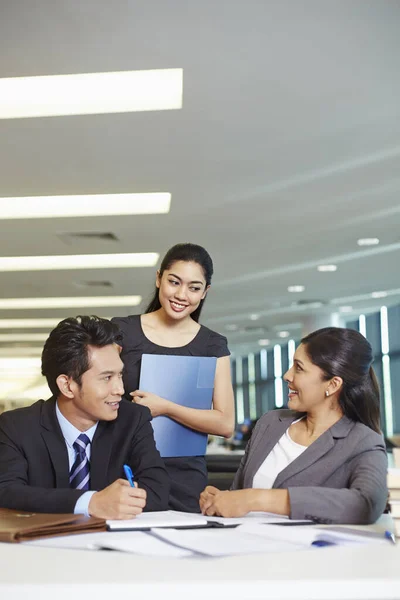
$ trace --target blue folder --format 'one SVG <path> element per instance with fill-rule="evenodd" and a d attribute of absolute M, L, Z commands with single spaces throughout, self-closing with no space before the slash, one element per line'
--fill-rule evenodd
<path fill-rule="evenodd" d="M 180 356 L 143 354 L 142 357 L 139 388 L 144 391 L 150 392 L 180 405 L 198 409 L 211 409 L 216 365 L 216 357 L 208 357 Z M 200 456 L 206 454 L 207 440 L 208 435 L 193 430 L 165 416 L 158 416 L 153 419 L 152 423 L 156 445 L 162 457 L 193 456 Z"/>

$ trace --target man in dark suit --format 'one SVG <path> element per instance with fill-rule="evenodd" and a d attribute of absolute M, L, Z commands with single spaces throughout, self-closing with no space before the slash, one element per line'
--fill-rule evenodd
<path fill-rule="evenodd" d="M 120 334 L 117 326 L 109 321 L 96 317 L 84 316 L 62 320 L 47 338 L 42 355 L 42 374 L 46 377 L 53 397 L 46 401 L 40 400 L 31 406 L 6 412 L 0 415 L 0 507 L 38 512 L 59 513 L 81 513 L 108 519 L 131 519 L 143 511 L 166 510 L 168 506 L 169 479 L 162 460 L 155 446 L 149 409 L 121 398 L 124 392 L 122 381 L 123 364 L 119 355 Z M 123 464 L 129 465 L 134 473 L 135 487 L 131 486 L 124 476 Z"/>

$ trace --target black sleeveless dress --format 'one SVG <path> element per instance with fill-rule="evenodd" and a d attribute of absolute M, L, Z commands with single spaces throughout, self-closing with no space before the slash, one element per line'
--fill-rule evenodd
<path fill-rule="evenodd" d="M 141 326 L 140 315 L 132 315 L 127 317 L 115 317 L 111 320 L 118 325 L 123 335 L 121 358 L 124 363 L 124 378 L 125 398 L 131 401 L 132 399 L 129 393 L 139 388 L 140 371 L 142 354 L 148 354 L 188 356 L 221 357 L 230 355 L 225 337 L 201 325 L 196 337 L 188 344 L 184 346 L 171 348 L 158 345 L 152 342 L 145 336 Z M 206 462 L 203 456 L 180 457 L 164 458 L 164 462 L 171 480 L 171 489 L 169 503 L 169 509 L 190 512 L 200 512 L 199 505 L 199 496 L 207 484 L 207 475 Z"/>

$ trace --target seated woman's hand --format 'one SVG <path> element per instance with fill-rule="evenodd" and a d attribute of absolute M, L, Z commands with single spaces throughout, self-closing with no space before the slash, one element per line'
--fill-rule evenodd
<path fill-rule="evenodd" d="M 200 495 L 199 501 L 201 512 L 206 515 L 206 510 L 212 505 L 214 498 L 220 491 L 219 489 L 213 486 L 207 486 Z"/>
<path fill-rule="evenodd" d="M 208 516 L 235 517 L 242 517 L 252 510 L 251 506 L 251 502 L 254 490 L 249 489 L 230 491 L 221 491 L 216 488 L 212 488 L 212 490 L 216 490 L 216 493 L 212 491 L 208 492 L 208 488 L 213 486 L 208 486 L 203 492 L 200 497 L 200 505 L 202 513 Z"/>

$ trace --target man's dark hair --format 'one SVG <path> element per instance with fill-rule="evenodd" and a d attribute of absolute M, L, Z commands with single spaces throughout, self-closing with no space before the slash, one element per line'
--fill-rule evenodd
<path fill-rule="evenodd" d="M 44 346 L 42 354 L 42 374 L 46 377 L 48 385 L 53 395 L 57 397 L 60 393 L 56 380 L 59 375 L 64 374 L 71 378 L 81 386 L 81 376 L 91 367 L 88 352 L 88 346 L 102 347 L 116 343 L 121 344 L 122 335 L 117 325 L 106 319 L 95 316 L 79 316 L 64 319 L 52 330 Z"/>

